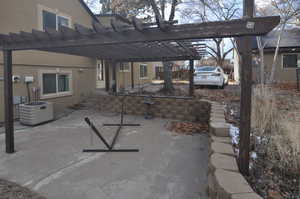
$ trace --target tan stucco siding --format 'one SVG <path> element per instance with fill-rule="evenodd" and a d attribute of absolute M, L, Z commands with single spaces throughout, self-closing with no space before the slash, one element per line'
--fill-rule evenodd
<path fill-rule="evenodd" d="M 151 62 L 136 62 L 133 64 L 134 76 L 134 85 L 137 86 L 149 83 L 151 83 L 155 76 L 155 71 L 154 67 L 159 63 Z M 126 87 L 131 87 L 131 68 L 130 66 L 130 70 L 125 72 L 121 72 L 118 66 L 117 71 L 117 82 L 118 88 L 122 88 L 123 87 L 128 88 Z M 147 77 L 141 78 L 140 75 L 140 64 L 147 65 Z"/>
<path fill-rule="evenodd" d="M 96 79 L 95 74 L 95 68 L 84 68 L 84 70 L 80 70 L 80 68 L 68 67 L 60 68 L 60 70 L 66 70 L 72 72 L 72 90 L 73 94 L 69 96 L 53 98 L 44 100 L 49 101 L 56 103 L 54 107 L 56 111 L 63 110 L 61 109 L 80 102 L 82 100 L 90 96 L 92 92 L 95 88 L 95 83 Z M 40 71 L 51 70 L 56 70 L 56 68 L 48 66 L 46 67 L 41 67 L 18 65 L 13 65 L 13 74 L 21 77 L 21 81 L 13 84 L 13 90 L 14 96 L 27 96 L 27 92 L 26 85 L 24 81 L 25 76 L 34 76 L 34 83 L 30 84 L 30 88 L 36 87 L 40 88 L 41 84 L 38 80 Z M 3 81 L 0 81 L 0 121 L 4 121 L 4 103 L 3 99 L 4 95 Z M 3 77 L 3 71 L 1 69 L 0 76 Z M 0 64 L 0 67 L 3 68 L 3 65 Z"/>
<path fill-rule="evenodd" d="M 5 33 L 20 31 L 21 30 L 26 31 L 30 31 L 34 28 L 35 29 L 39 29 L 38 5 L 41 5 L 56 11 L 67 15 L 71 17 L 72 24 L 77 23 L 87 26 L 91 27 L 92 18 L 82 6 L 78 0 L 27 0 L 23 1 L 17 0 L 1 0 L 0 15 L 1 20 L 0 22 L 1 26 L 0 32 Z"/>
<path fill-rule="evenodd" d="M 276 64 L 276 67 L 275 74 L 274 78 L 276 82 L 285 83 L 294 83 L 297 81 L 296 76 L 296 68 L 283 68 L 283 63 L 282 65 L 283 58 L 283 54 L 279 54 Z M 269 53 L 267 54 L 265 54 L 265 65 L 266 73 L 268 74 L 267 78 L 269 77 L 273 61 L 274 55 Z M 260 71 L 258 67 L 256 71 Z M 255 74 L 255 76 L 258 75 L 260 74 Z"/>
<path fill-rule="evenodd" d="M 72 71 L 72 82 L 73 92 L 71 96 L 47 99 L 47 101 L 55 102 L 55 110 L 60 110 L 61 108 L 69 106 L 78 102 L 89 95 L 95 89 L 96 81 L 96 59 L 84 57 L 38 51 L 13 51 L 13 75 L 21 75 L 21 82 L 17 83 L 14 83 L 14 96 L 27 96 L 26 85 L 24 82 L 24 76 L 34 76 L 35 82 L 29 86 L 34 87 L 40 87 L 41 85 L 38 79 L 38 72 L 41 70 L 56 70 L 56 69 Z M 0 13 L 0 33 L 6 34 L 10 32 L 28 31 L 29 33 L 33 29 L 41 29 L 40 5 L 67 16 L 71 19 L 70 23 L 72 28 L 74 23 L 81 24 L 85 26 L 91 27 L 92 18 L 82 6 L 78 0 L 1 0 Z M 3 99 L 3 81 L 0 81 L 0 121 L 3 121 L 4 104 Z M 3 56 L 1 51 L 0 54 L 0 77 L 3 77 Z"/>
<path fill-rule="evenodd" d="M 24 1 L 16 0 L 2 0 L 0 10 L 0 33 L 4 33 L 24 31 L 29 31 L 29 32 L 33 29 L 40 29 L 39 20 L 40 17 L 38 13 L 39 5 L 41 5 L 67 15 L 71 17 L 71 24 L 78 23 L 87 26 L 91 27 L 92 18 L 81 5 L 78 0 L 28 0 Z M 52 53 L 43 52 L 39 51 L 18 51 L 14 53 L 13 63 L 20 64 L 32 64 L 53 65 L 62 66 L 60 65 L 75 66 L 95 66 L 95 60 L 90 58 L 68 55 Z M 3 61 L 2 55 L 0 53 L 0 63 L 4 62 Z"/>

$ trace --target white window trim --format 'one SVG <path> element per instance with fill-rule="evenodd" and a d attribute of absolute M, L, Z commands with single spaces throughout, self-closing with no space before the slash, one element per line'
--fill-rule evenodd
<path fill-rule="evenodd" d="M 281 68 L 284 70 L 295 70 L 299 68 L 300 68 L 300 67 L 295 67 L 297 68 L 291 67 L 284 67 L 283 60 L 284 55 L 290 55 L 297 54 L 300 58 L 300 53 L 282 53 L 281 56 Z"/>
<path fill-rule="evenodd" d="M 149 73 L 148 69 L 148 65 L 146 64 L 140 64 L 139 66 L 139 79 L 144 80 L 145 79 L 149 79 L 149 74 L 148 73 Z M 140 70 L 141 66 L 146 66 L 147 67 L 147 76 L 143 77 L 140 76 L 141 75 L 141 71 Z"/>
<path fill-rule="evenodd" d="M 41 92 L 40 97 L 42 99 L 46 99 L 62 97 L 71 96 L 73 95 L 73 86 L 72 75 L 72 71 L 66 70 L 61 71 L 58 69 L 56 70 L 40 70 L 39 73 L 39 84 Z M 58 74 L 62 75 L 64 74 L 69 76 L 69 87 L 70 91 L 64 92 L 58 92 L 51 94 L 43 94 L 43 74 L 46 74 L 44 73 L 49 74 Z M 58 89 L 58 84 L 57 87 L 56 89 Z"/>
<path fill-rule="evenodd" d="M 40 4 L 38 4 L 37 8 L 38 18 L 37 16 L 38 20 L 38 29 L 42 31 L 44 31 L 43 28 L 43 12 L 44 10 L 56 14 L 56 30 L 58 30 L 58 16 L 64 17 L 65 18 L 69 20 L 69 26 L 71 29 L 72 25 L 72 17 L 66 14 L 61 12 L 57 9 L 55 9 L 49 8 Z"/>
<path fill-rule="evenodd" d="M 99 81 L 105 81 L 105 66 L 104 61 L 102 66 L 102 61 L 101 60 L 97 60 L 96 67 L 96 80 Z M 98 65 L 100 65 L 100 67 L 101 67 L 103 71 L 102 70 L 103 75 L 102 79 L 104 80 L 98 80 L 98 79 L 100 76 L 99 75 L 101 71 L 100 69 L 99 71 Z"/>
<path fill-rule="evenodd" d="M 120 62 L 119 68 L 119 72 L 130 72 L 130 64 L 128 62 L 128 70 L 121 70 L 121 64 Z"/>

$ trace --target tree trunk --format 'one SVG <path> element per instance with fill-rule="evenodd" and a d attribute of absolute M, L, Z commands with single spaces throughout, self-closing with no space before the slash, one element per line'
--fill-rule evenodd
<path fill-rule="evenodd" d="M 259 51 L 260 61 L 260 80 L 261 84 L 265 84 L 265 71 L 264 56 L 264 47 L 262 43 L 261 37 L 257 37 L 257 43 Z"/>
<path fill-rule="evenodd" d="M 283 32 L 284 32 L 285 26 L 286 24 L 284 23 L 281 28 L 277 42 L 276 48 L 273 61 L 271 71 L 270 77 L 268 83 L 270 84 L 274 83 L 274 78 L 276 66 L 276 64 L 278 56 L 280 45 L 281 40 Z"/>
<path fill-rule="evenodd" d="M 172 63 L 170 62 L 163 62 L 163 66 L 164 82 L 164 89 L 163 87 L 164 92 L 168 94 L 172 94 L 174 90 L 172 79 Z"/>

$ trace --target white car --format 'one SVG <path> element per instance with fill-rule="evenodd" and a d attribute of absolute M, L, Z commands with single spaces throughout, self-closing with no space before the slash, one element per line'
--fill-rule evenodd
<path fill-rule="evenodd" d="M 226 75 L 221 67 L 217 66 L 203 66 L 197 68 L 194 73 L 194 85 L 198 86 L 207 85 L 217 86 L 221 88 L 223 88 L 226 83 L 227 85 L 228 81 L 228 75 Z"/>

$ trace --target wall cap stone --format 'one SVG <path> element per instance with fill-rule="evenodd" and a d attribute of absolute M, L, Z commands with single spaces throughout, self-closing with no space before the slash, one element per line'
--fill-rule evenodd
<path fill-rule="evenodd" d="M 219 186 L 220 192 L 222 194 L 227 194 L 231 195 L 234 194 L 249 193 L 253 193 L 253 191 L 252 189 L 244 178 L 240 173 L 228 171 L 221 169 L 216 169 L 215 174 L 216 182 Z"/>
<path fill-rule="evenodd" d="M 221 137 L 229 137 L 229 128 L 230 126 L 225 122 L 212 122 L 211 120 L 210 125 L 210 132 L 215 135 Z"/>
<path fill-rule="evenodd" d="M 234 194 L 232 195 L 232 199 L 263 199 L 262 197 L 257 194 L 253 192 L 254 193 L 250 193 Z"/>
<path fill-rule="evenodd" d="M 212 142 L 211 147 L 211 152 L 213 153 L 217 153 L 229 155 L 234 156 L 234 153 L 233 148 L 231 144 L 221 143 L 216 142 Z"/>
<path fill-rule="evenodd" d="M 210 158 L 210 165 L 209 165 L 212 170 L 221 169 L 227 170 L 230 171 L 237 172 L 239 171 L 238 168 L 236 161 L 236 160 L 233 156 L 225 155 L 217 153 L 213 153 Z"/>
<path fill-rule="evenodd" d="M 211 102 L 210 127 L 210 141 L 211 139 L 210 150 L 209 168 L 208 175 L 208 190 L 209 198 L 214 199 L 263 199 L 256 193 L 255 193 L 244 177 L 239 172 L 238 167 L 232 145 L 232 141 L 230 137 L 229 130 L 230 125 L 226 122 L 224 112 L 224 106 L 215 102 Z"/>

